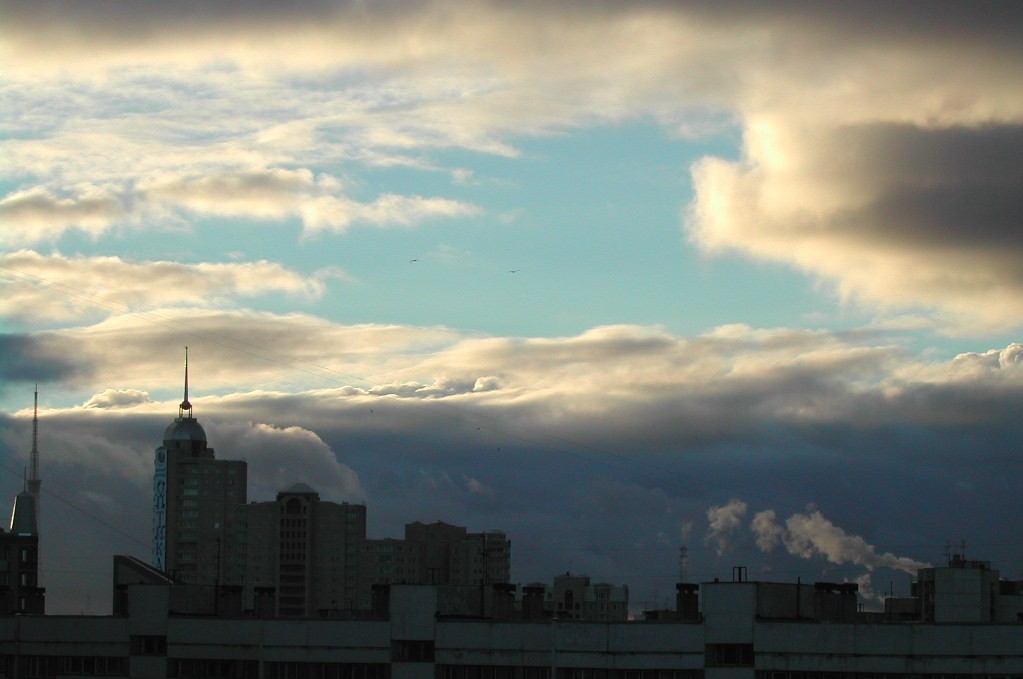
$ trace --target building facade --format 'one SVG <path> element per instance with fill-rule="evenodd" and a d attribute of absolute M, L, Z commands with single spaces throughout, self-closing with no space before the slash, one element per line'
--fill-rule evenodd
<path fill-rule="evenodd" d="M 254 606 L 256 591 L 274 590 L 277 616 L 301 617 L 341 610 L 353 610 L 358 596 L 358 558 L 366 533 L 366 509 L 364 505 L 322 501 L 317 492 L 306 484 L 297 483 L 278 494 L 275 501 L 250 503 L 244 509 L 247 538 L 245 597 L 247 605 Z"/>
<path fill-rule="evenodd" d="M 261 619 L 221 609 L 218 614 L 191 614 L 175 606 L 175 589 L 189 586 L 159 584 L 159 577 L 129 563 L 133 576 L 123 579 L 124 606 L 119 617 L 0 616 L 0 677 L 118 676 L 148 679 L 167 677 L 219 677 L 235 679 L 891 679 L 1019 679 L 1023 674 L 1023 623 L 899 621 L 857 611 L 855 583 L 810 584 L 733 581 L 679 585 L 679 601 L 700 591 L 700 606 L 693 616 L 681 614 L 688 604 L 678 606 L 677 615 L 639 621 L 583 621 L 550 617 L 534 619 L 504 605 L 490 605 L 491 613 L 459 609 L 462 586 L 390 585 L 378 609 L 346 619 Z M 490 589 L 496 599 L 510 594 L 508 585 L 495 584 Z M 950 594 L 939 580 L 934 593 L 938 600 Z M 996 606 L 1009 606 L 1011 601 L 999 602 L 1001 587 L 992 592 Z"/>
<path fill-rule="evenodd" d="M 466 528 L 438 521 L 430 524 L 415 522 L 406 524 L 404 539 L 377 539 L 364 541 L 360 556 L 360 589 L 358 604 L 360 608 L 371 608 L 372 586 L 391 584 L 420 584 L 477 587 L 510 582 L 511 542 L 503 531 L 498 530 L 470 533 Z"/>
<path fill-rule="evenodd" d="M 15 498 L 9 532 L 0 528 L 0 615 L 25 614 L 43 615 L 45 611 L 45 589 L 39 586 L 39 539 L 35 500 L 30 491 L 24 491 Z"/>
<path fill-rule="evenodd" d="M 526 587 L 532 593 L 542 596 L 543 602 L 542 607 L 544 616 L 565 620 L 569 619 L 594 621 L 607 620 L 626 620 L 629 616 L 629 591 L 627 585 L 614 585 L 610 583 L 592 583 L 589 576 L 567 572 L 555 577 L 552 585 L 541 583 L 532 583 Z"/>

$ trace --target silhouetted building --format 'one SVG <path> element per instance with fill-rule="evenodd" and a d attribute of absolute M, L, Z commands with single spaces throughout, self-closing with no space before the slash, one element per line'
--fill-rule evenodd
<path fill-rule="evenodd" d="M 366 529 L 366 509 L 364 505 L 322 501 L 316 491 L 306 484 L 297 483 L 278 494 L 275 501 L 251 503 L 243 509 L 247 528 L 246 602 L 254 607 L 257 590 L 276 592 L 276 615 L 288 617 L 299 617 L 355 608 L 358 586 L 358 560 Z"/>
<path fill-rule="evenodd" d="M 17 613 L 42 615 L 45 611 L 45 591 L 38 583 L 39 540 L 35 500 L 30 492 L 24 491 L 16 497 L 9 531 L 0 530 L 0 614 L 12 614 Z"/>
<path fill-rule="evenodd" d="M 407 524 L 405 540 L 366 540 L 366 506 L 322 501 L 316 490 L 301 482 L 279 492 L 275 501 L 247 503 L 247 464 L 243 461 L 217 459 L 204 430 L 194 416 L 188 397 L 188 369 L 186 352 L 183 399 L 177 416 L 165 431 L 163 445 L 156 449 L 153 506 L 153 566 L 180 584 L 213 588 L 206 594 L 194 589 L 190 595 L 222 603 L 221 587 L 238 588 L 243 608 L 281 617 L 332 616 L 341 611 L 371 610 L 373 585 L 397 583 L 479 586 L 508 582 L 510 574 L 510 542 L 501 530 L 470 534 L 466 528 L 440 522 Z"/>
<path fill-rule="evenodd" d="M 180 403 L 178 416 L 166 429 L 162 446 L 156 450 L 153 503 L 153 565 L 182 582 L 206 585 L 243 585 L 245 573 L 245 527 L 240 514 L 245 506 L 247 489 L 247 466 L 244 461 L 216 460 L 213 448 L 209 447 L 204 429 L 193 416 L 192 407 L 188 399 L 188 372 L 186 351 L 184 400 Z"/>
<path fill-rule="evenodd" d="M 508 582 L 510 578 L 511 543 L 503 531 L 493 530 L 477 533 L 469 533 L 466 528 L 438 521 L 431 524 L 416 522 L 405 524 L 405 539 L 383 539 L 365 540 L 361 554 L 359 608 L 366 608 L 371 602 L 372 586 L 384 584 L 422 584 L 476 587 Z"/>
<path fill-rule="evenodd" d="M 946 566 L 919 569 L 917 581 L 913 587 L 913 594 L 919 602 L 916 611 L 919 618 L 927 622 L 948 623 L 1023 622 L 1023 588 L 1016 582 L 1000 580 L 998 570 L 992 570 L 990 561 L 968 560 L 959 554 L 953 554 Z"/>
<path fill-rule="evenodd" d="M 592 621 L 627 620 L 629 615 L 629 591 L 627 585 L 615 585 L 608 583 L 592 583 L 588 575 L 566 573 L 555 577 L 552 586 L 542 583 L 530 583 L 529 590 L 542 596 L 542 604 L 543 616 L 563 620 L 587 620 Z"/>
<path fill-rule="evenodd" d="M 150 576 L 134 564 L 122 562 L 126 613 L 121 617 L 0 617 L 0 675 L 27 677 L 89 676 L 174 677 L 409 679 L 932 679 L 964 678 L 1013 679 L 1023 675 L 1020 622 L 897 622 L 854 611 L 846 604 L 855 598 L 855 583 L 778 583 L 747 581 L 744 576 L 680 588 L 684 596 L 700 594 L 699 613 L 647 620 L 587 621 L 528 615 L 525 603 L 519 620 L 509 616 L 509 585 L 492 586 L 492 614 L 460 612 L 461 586 L 377 585 L 376 608 L 344 619 L 262 619 L 237 615 L 224 605 L 214 616 L 205 609 L 190 613 L 180 608 L 181 591 L 195 586 L 130 583 Z M 955 579 L 934 579 L 936 600 L 957 595 Z M 960 611 L 964 618 L 980 618 L 989 602 L 973 599 L 972 612 Z M 994 592 L 996 608 L 1004 595 Z"/>

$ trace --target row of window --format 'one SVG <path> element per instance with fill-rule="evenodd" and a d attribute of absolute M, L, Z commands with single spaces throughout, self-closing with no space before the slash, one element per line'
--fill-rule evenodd
<path fill-rule="evenodd" d="M 196 659 L 172 659 L 168 660 L 167 676 L 174 678 L 189 678 L 246 679 L 259 679 L 259 668 L 258 661 L 252 660 Z"/>
<path fill-rule="evenodd" d="M 184 478 L 179 480 L 179 485 L 183 485 L 189 487 L 191 487 L 199 485 L 199 479 L 195 478 Z M 229 485 L 234 485 L 236 481 L 232 478 L 228 478 L 226 482 Z M 185 473 L 192 477 L 194 471 L 190 469 L 185 469 Z M 204 485 L 211 485 L 211 479 L 207 477 L 204 481 Z M 214 485 L 219 485 L 220 479 L 218 478 L 213 478 L 212 480 Z"/>
<path fill-rule="evenodd" d="M 551 679 L 550 667 L 485 666 L 473 665 L 437 665 L 435 671 L 435 679 Z M 604 669 L 559 667 L 556 671 L 555 679 L 704 679 L 704 670 L 689 669 L 613 670 Z"/>
<path fill-rule="evenodd" d="M 1023 679 L 1023 675 L 1017 674 L 925 674 L 903 673 L 861 672 L 790 672 L 766 670 L 756 672 L 756 679 Z"/>
<path fill-rule="evenodd" d="M 21 676 L 27 679 L 53 679 L 67 675 L 107 677 L 128 676 L 129 662 L 125 657 L 89 656 L 0 655 L 0 676 Z M 390 679 L 390 668 L 387 664 L 310 662 L 264 662 L 262 679 Z M 176 678 L 260 679 L 258 660 L 196 659 L 170 658 L 167 667 L 167 677 Z M 1023 679 L 1023 675 L 915 674 L 905 673 L 756 671 L 755 679 Z M 551 679 L 551 667 L 488 666 L 472 665 L 436 665 L 434 679 Z M 594 668 L 572 668 L 558 667 L 554 679 L 704 679 L 704 670 L 689 669 L 613 670 Z M 431 661 L 433 657 L 433 641 L 394 641 L 391 660 L 400 662 Z M 132 637 L 132 652 L 145 649 L 142 655 L 158 655 L 157 650 L 167 651 L 165 637 Z"/>
<path fill-rule="evenodd" d="M 17 676 L 27 679 L 49 679 L 67 675 L 88 676 L 128 676 L 128 659 L 123 657 L 87 656 L 58 656 L 22 655 L 17 660 L 17 674 L 14 674 L 14 658 L 10 656 L 0 656 L 0 671 L 5 676 Z"/>
<path fill-rule="evenodd" d="M 999 674 L 966 674 L 936 673 L 931 674 L 921 673 L 875 673 L 853 672 L 802 672 L 780 671 L 757 671 L 755 675 L 756 679 L 1023 679 L 1023 675 Z"/>
<path fill-rule="evenodd" d="M 437 665 L 434 679 L 550 679 L 550 667 L 543 667 Z M 559 667 L 556 671 L 556 679 L 703 679 L 704 675 L 703 670 L 660 669 L 646 670 L 613 670 L 594 668 L 579 668 Z"/>
<path fill-rule="evenodd" d="M 308 662 L 265 662 L 264 667 L 264 674 L 263 679 L 390 679 L 390 666 L 383 664 Z"/>
<path fill-rule="evenodd" d="M 219 461 L 213 461 L 212 464 L 199 464 L 187 462 L 182 460 L 178 467 L 181 473 L 188 475 L 197 475 L 201 470 L 204 475 L 215 475 L 220 473 L 223 468 L 222 463 L 218 464 Z M 238 465 L 232 465 L 223 470 L 230 476 L 236 476 L 238 471 Z"/>

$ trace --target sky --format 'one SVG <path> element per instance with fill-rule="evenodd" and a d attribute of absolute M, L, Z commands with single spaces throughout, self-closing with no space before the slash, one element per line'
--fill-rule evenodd
<path fill-rule="evenodd" d="M 369 537 L 401 537 L 404 523 L 437 521 L 509 533 L 514 583 L 548 581 L 567 570 L 629 587 L 634 612 L 666 605 L 678 580 L 730 579 L 733 566 L 745 566 L 752 580 L 857 582 L 864 606 L 878 608 L 885 594 L 907 595 L 915 571 L 962 551 L 1013 578 L 1023 578 L 1021 455 L 1023 376 L 1023 6 L 1001 2 L 346 2 L 329 0 L 204 2 L 0 0 L 0 503 L 20 493 L 31 447 L 33 391 L 38 384 L 42 496 L 42 582 L 50 613 L 109 612 L 111 554 L 150 557 L 153 454 L 182 397 L 184 346 L 189 346 L 190 401 L 219 458 L 249 461 L 249 500 L 268 501 L 293 482 L 310 483 L 324 500 L 366 503 Z"/>

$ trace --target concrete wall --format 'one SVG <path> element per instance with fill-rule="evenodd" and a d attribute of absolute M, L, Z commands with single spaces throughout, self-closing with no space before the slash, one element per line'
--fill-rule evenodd
<path fill-rule="evenodd" d="M 850 624 L 760 622 L 755 627 L 756 669 L 768 670 L 932 674 L 1023 674 L 1023 626 L 1012 625 Z"/>
<path fill-rule="evenodd" d="M 757 582 L 715 582 L 702 585 L 702 598 L 705 634 L 707 643 L 753 643 L 753 625 L 756 613 L 757 597 Z"/>

